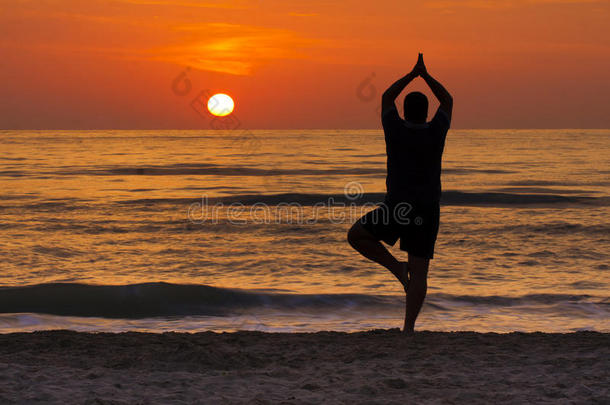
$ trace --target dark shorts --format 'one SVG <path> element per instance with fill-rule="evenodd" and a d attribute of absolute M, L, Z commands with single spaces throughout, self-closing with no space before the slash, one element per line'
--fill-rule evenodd
<path fill-rule="evenodd" d="M 400 237 L 400 249 L 416 256 L 432 259 L 439 227 L 440 207 L 439 202 L 423 203 L 408 203 L 404 202 L 396 204 L 383 203 L 360 218 L 359 222 L 376 237 L 392 247 Z"/>

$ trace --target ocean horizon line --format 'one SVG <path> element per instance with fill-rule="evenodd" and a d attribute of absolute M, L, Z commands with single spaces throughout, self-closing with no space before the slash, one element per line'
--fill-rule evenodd
<path fill-rule="evenodd" d="M 226 129 L 217 129 L 206 127 L 208 128 L 2 128 L 0 131 L 203 131 L 237 133 L 251 130 L 255 131 L 353 131 L 382 131 L 382 127 L 368 128 L 248 128 Z M 567 131 L 580 130 L 586 130 L 601 131 L 610 130 L 610 127 L 605 128 L 595 127 L 540 127 L 499 128 L 470 128 L 452 127 L 449 131 L 511 131 L 548 131 L 563 130 Z"/>

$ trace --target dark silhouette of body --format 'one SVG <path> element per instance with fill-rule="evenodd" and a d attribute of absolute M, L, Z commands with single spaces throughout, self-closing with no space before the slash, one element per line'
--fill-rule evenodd
<path fill-rule="evenodd" d="M 348 240 L 352 247 L 367 258 L 387 268 L 402 283 L 406 295 L 405 318 L 403 332 L 410 334 L 414 332 L 414 324 L 426 297 L 429 263 L 432 258 L 438 229 L 440 212 L 440 170 L 445 138 L 450 125 L 453 103 L 452 97 L 442 85 L 429 75 L 420 53 L 418 60 L 412 71 L 389 87 L 382 96 L 382 122 L 385 135 L 388 172 L 386 181 L 387 191 L 384 203 L 357 221 L 348 232 Z M 441 104 L 433 119 L 427 124 L 428 100 L 424 94 L 417 92 L 408 93 L 404 101 L 404 122 L 397 114 L 395 100 L 407 85 L 418 76 L 422 77 Z M 382 245 L 381 240 L 393 246 L 400 237 L 400 249 L 408 252 L 408 262 L 400 262 Z"/>

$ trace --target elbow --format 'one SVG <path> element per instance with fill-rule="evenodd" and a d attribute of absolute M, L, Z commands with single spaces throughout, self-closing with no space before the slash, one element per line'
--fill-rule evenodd
<path fill-rule="evenodd" d="M 449 94 L 446 98 L 445 102 L 444 104 L 451 108 L 453 107 L 453 97 L 450 95 Z"/>

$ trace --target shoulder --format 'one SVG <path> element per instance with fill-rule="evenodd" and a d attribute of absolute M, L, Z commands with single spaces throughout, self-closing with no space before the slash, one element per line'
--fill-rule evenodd
<path fill-rule="evenodd" d="M 451 118 L 449 114 L 440 107 L 439 106 L 436 113 L 433 118 L 430 122 L 430 126 L 434 128 L 444 130 L 448 130 L 451 122 Z"/>
<path fill-rule="evenodd" d="M 433 120 L 437 120 L 447 122 L 445 123 L 450 123 L 451 119 L 449 113 L 445 111 L 442 107 L 439 107 L 434 117 L 433 116 Z"/>
<path fill-rule="evenodd" d="M 381 114 L 381 116 L 382 120 L 387 119 L 392 119 L 399 118 L 398 113 L 396 106 L 392 103 L 392 105 L 382 109 Z"/>
<path fill-rule="evenodd" d="M 382 124 L 385 129 L 394 128 L 402 124 L 403 122 L 399 115 L 395 105 L 382 110 L 381 117 Z"/>

